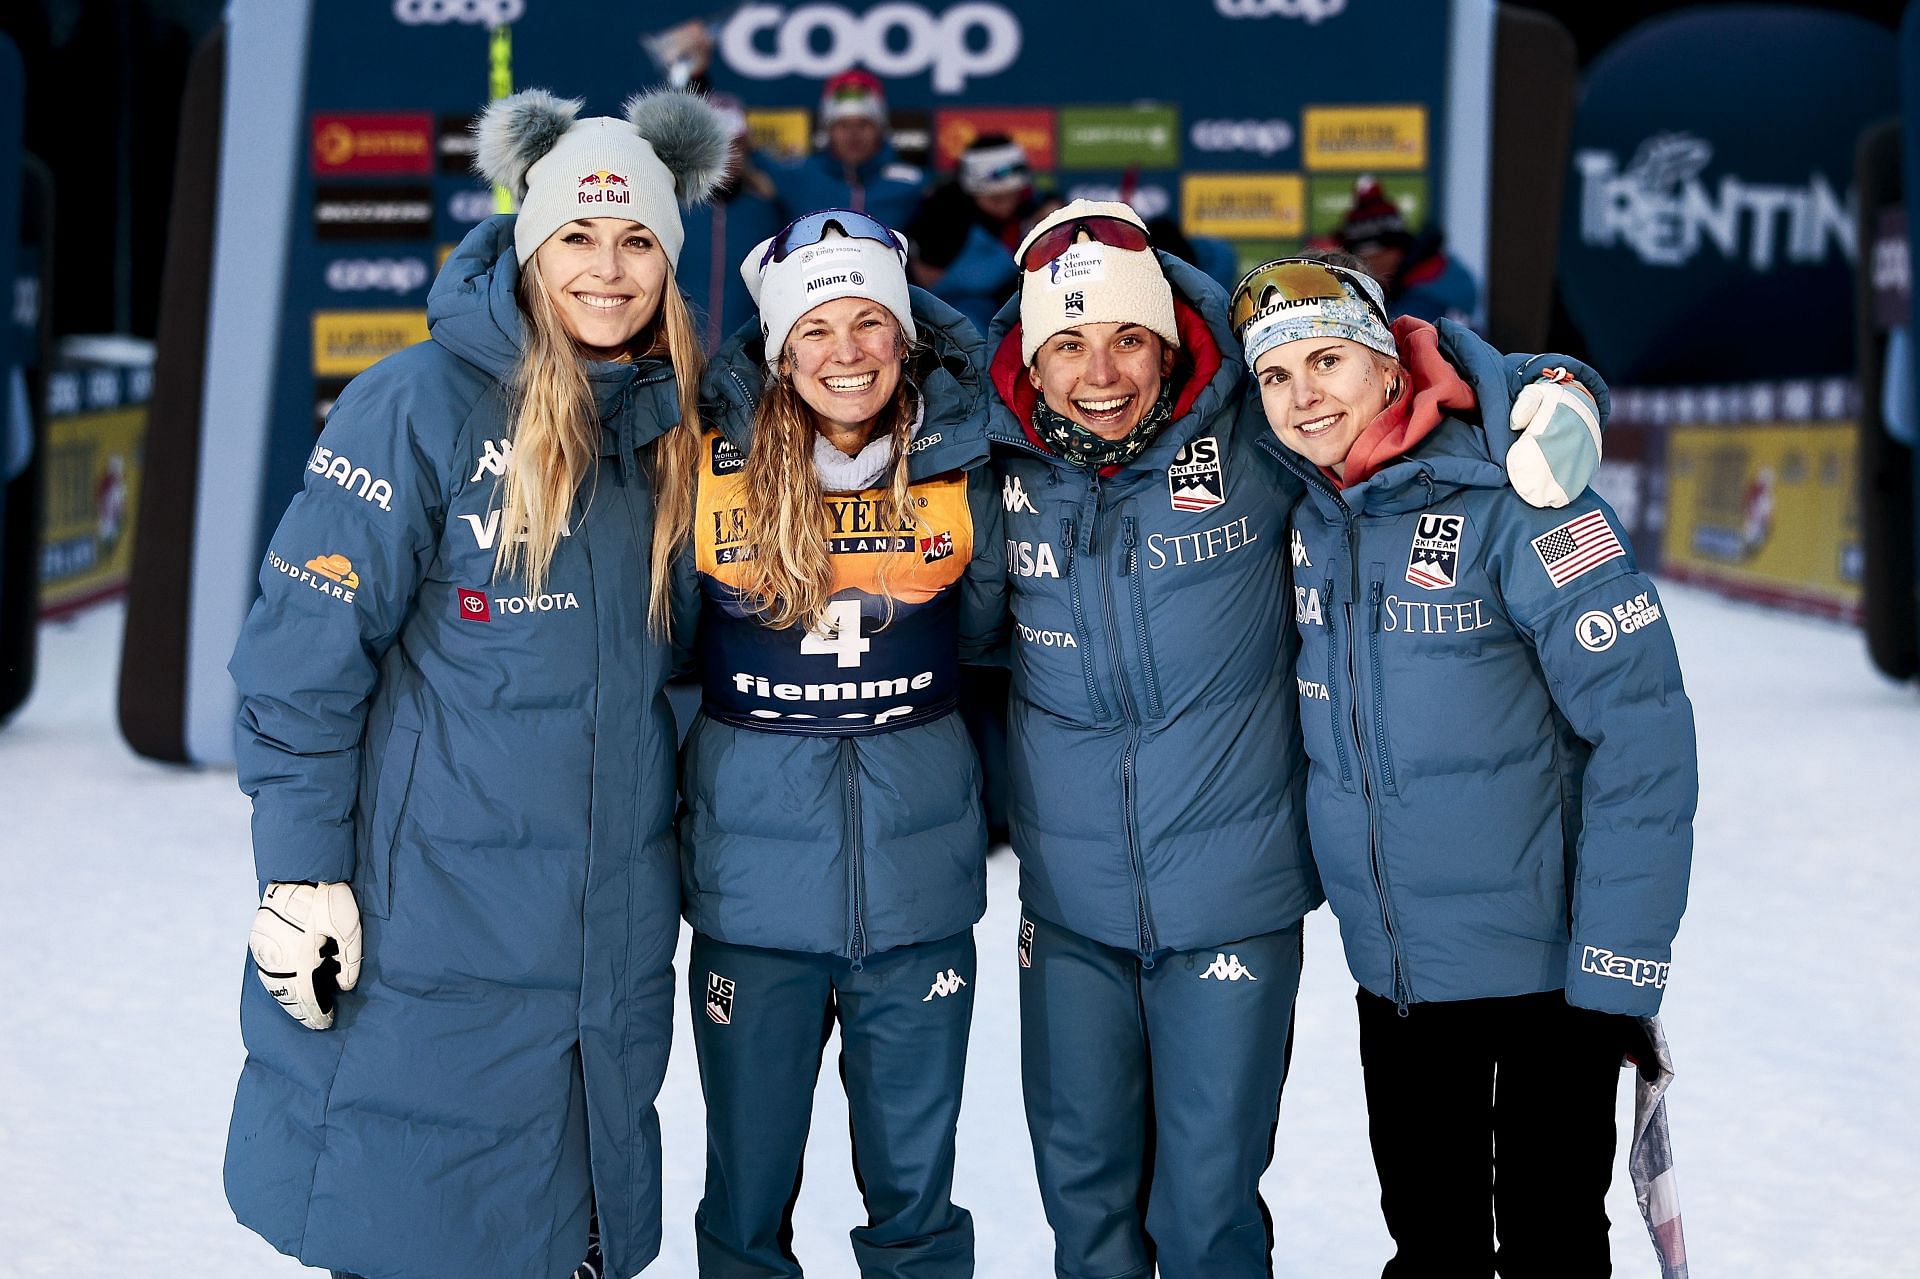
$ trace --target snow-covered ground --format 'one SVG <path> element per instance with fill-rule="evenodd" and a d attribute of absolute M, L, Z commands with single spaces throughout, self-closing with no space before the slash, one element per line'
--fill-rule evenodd
<path fill-rule="evenodd" d="M 1695 1273 L 1705 1279 L 1920 1275 L 1920 984 L 1908 979 L 1920 882 L 1920 695 L 1877 678 L 1855 631 L 1750 609 L 1676 587 L 1666 591 L 1700 725 L 1703 783 L 1691 909 L 1681 934 L 1665 1016 L 1681 1074 L 1670 1096 L 1684 1217 Z M 40 683 L 32 701 L 0 735 L 0 885 L 0 1275 L 256 1279 L 300 1270 L 233 1222 L 222 1197 L 219 1162 L 240 1048 L 234 1012 L 253 900 L 246 803 L 228 771 L 164 767 L 133 757 L 114 728 L 112 707 L 121 613 L 107 607 L 42 632 Z M 1276 1273 L 1297 1277 L 1374 1276 L 1389 1251 L 1367 1148 L 1351 993 L 1332 922 L 1323 910 L 1311 920 L 1296 1053 L 1266 1195 L 1276 1220 Z M 1012 858 L 994 857 L 956 1196 L 976 1214 L 982 1276 L 1044 1276 L 1052 1270 L 1019 1101 L 1013 941 L 1017 908 Z M 823 1070 L 795 1244 L 814 1277 L 853 1276 L 844 1232 L 861 1217 L 845 1151 L 844 1107 L 833 1070 Z M 693 1276 L 691 1220 L 702 1178 L 702 1104 L 684 1024 L 661 1103 L 668 1160 L 666 1248 L 648 1276 Z M 1621 1170 L 1611 1201 L 1617 1275 L 1639 1279 L 1657 1274 Z"/>

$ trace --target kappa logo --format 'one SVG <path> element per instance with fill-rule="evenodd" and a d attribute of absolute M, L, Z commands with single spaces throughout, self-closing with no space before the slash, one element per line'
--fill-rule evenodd
<path fill-rule="evenodd" d="M 1308 557 L 1308 552 L 1298 528 L 1291 531 L 1291 545 L 1292 563 L 1294 567 L 1314 567 Z"/>
<path fill-rule="evenodd" d="M 929 1002 L 936 997 L 945 998 L 968 986 L 966 980 L 950 967 L 945 972 L 937 974 L 927 995 L 923 998 L 922 1002 Z"/>
<path fill-rule="evenodd" d="M 1019 476 L 1008 476 L 1003 482 L 1003 507 L 1006 512 L 1013 513 L 1023 512 L 1037 514 L 1037 509 L 1026 492 Z"/>
<path fill-rule="evenodd" d="M 1226 981 L 1237 981 L 1241 980 L 1258 981 L 1257 977 L 1241 962 L 1236 954 L 1217 952 L 1214 961 L 1201 975 L 1201 979 L 1214 979 Z"/>
<path fill-rule="evenodd" d="M 1658 989 L 1663 989 L 1669 979 L 1671 963 L 1637 958 L 1618 954 L 1601 947 L 1586 946 L 1583 951 L 1581 970 L 1595 975 L 1626 981 L 1636 987 L 1651 985 Z"/>
<path fill-rule="evenodd" d="M 1176 511 L 1203 511 L 1224 503 L 1224 478 L 1217 437 L 1209 435 L 1194 439 L 1179 449 L 1168 471 L 1171 506 Z"/>
<path fill-rule="evenodd" d="M 1019 965 L 1023 968 L 1032 968 L 1032 955 L 1035 936 L 1035 927 L 1032 921 L 1023 917 L 1020 926 L 1017 950 Z"/>
<path fill-rule="evenodd" d="M 1418 517 L 1411 545 L 1405 577 L 1409 583 L 1431 591 L 1455 587 L 1464 520 L 1464 516 L 1423 514 Z"/>
<path fill-rule="evenodd" d="M 498 478 L 503 477 L 506 468 L 512 457 L 513 449 L 511 440 L 502 438 L 497 442 L 491 439 L 483 441 L 481 457 L 477 461 L 475 469 L 469 478 L 469 483 L 478 482 L 483 475 L 490 474 Z"/>
<path fill-rule="evenodd" d="M 727 1025 L 731 1023 L 734 1008 L 735 982 L 714 972 L 708 972 L 706 986 L 705 1011 L 710 1020 L 719 1025 Z"/>

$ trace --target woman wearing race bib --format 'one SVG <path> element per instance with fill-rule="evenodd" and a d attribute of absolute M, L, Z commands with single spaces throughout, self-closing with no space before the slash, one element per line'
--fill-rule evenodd
<path fill-rule="evenodd" d="M 1306 800 L 1313 853 L 1359 984 L 1360 1046 L 1384 1216 L 1399 1249 L 1383 1275 L 1586 1279 L 1609 1274 L 1606 1192 L 1614 1157 L 1614 1098 L 1623 1052 L 1654 1065 L 1642 1019 L 1658 1011 L 1686 893 L 1697 782 L 1692 717 L 1661 603 L 1606 502 L 1587 494 L 1552 512 L 1523 503 L 1482 448 L 1480 420 L 1507 416 L 1511 391 L 1501 356 L 1457 323 L 1386 318 L 1383 289 L 1345 254 L 1268 262 L 1241 281 L 1231 311 L 1273 432 L 1306 491 L 1291 520 L 1299 711 L 1310 766 Z"/>
<path fill-rule="evenodd" d="M 975 751 L 955 707 L 959 658 L 993 648 L 1004 624 L 998 510 L 988 476 L 979 337 L 953 309 L 906 283 L 904 241 L 861 212 L 825 209 L 797 220 L 751 253 L 741 267 L 760 314 L 715 357 L 705 381 L 708 422 L 693 472 L 695 516 L 676 591 L 689 627 L 696 617 L 704 700 L 683 752 L 681 841 L 686 919 L 694 926 L 689 993 L 708 1117 L 707 1190 L 695 1222 L 700 1272 L 705 1279 L 800 1275 L 791 1224 L 822 1048 L 837 1023 L 855 1163 L 869 1219 L 850 1233 L 862 1276 L 925 1279 L 973 1274 L 972 1218 L 951 1202 L 954 1144 L 976 969 L 971 929 L 984 909 L 985 832 Z"/>
<path fill-rule="evenodd" d="M 270 548 L 231 670 L 243 697 L 237 733 L 239 783 L 252 796 L 255 863 L 264 888 L 240 1018 L 248 1055 L 233 1109 L 225 1172 L 228 1197 L 239 1220 L 306 1264 L 381 1279 L 564 1276 L 587 1255 L 596 1212 L 607 1274 L 632 1275 L 660 1245 L 660 1144 L 654 1108 L 671 1038 L 678 879 L 672 830 L 674 731 L 664 696 L 670 562 L 659 552 L 690 519 L 682 489 L 655 494 L 651 473 L 697 445 L 700 342 L 672 275 L 682 237 L 678 203 L 703 198 L 722 172 L 726 134 L 705 103 L 678 93 L 635 98 L 625 119 L 576 119 L 580 105 L 532 89 L 490 106 L 478 125 L 481 168 L 520 198 L 520 212 L 478 225 L 449 258 L 429 297 L 430 340 L 379 362 L 341 394 Z"/>

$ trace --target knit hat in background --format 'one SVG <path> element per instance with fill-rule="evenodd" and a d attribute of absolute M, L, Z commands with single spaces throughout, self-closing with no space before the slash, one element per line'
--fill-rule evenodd
<path fill-rule="evenodd" d="M 839 120 L 849 118 L 868 118 L 885 131 L 889 123 L 888 108 L 881 83 L 872 73 L 855 67 L 834 76 L 825 83 L 818 113 L 818 126 L 824 129 Z"/>
<path fill-rule="evenodd" d="M 1151 247 L 1130 251 L 1102 244 L 1085 231 L 1061 256 L 1022 276 L 1020 300 L 1023 363 L 1030 366 L 1039 347 L 1054 334 L 1086 323 L 1136 323 L 1157 334 L 1173 348 L 1180 344 L 1171 286 Z M 1023 240 L 1014 258 L 1018 263 L 1036 240 L 1056 226 L 1094 217 L 1114 217 L 1146 229 L 1138 214 L 1125 203 L 1076 199 L 1036 224 Z"/>
<path fill-rule="evenodd" d="M 959 157 L 957 179 L 960 188 L 971 195 L 980 196 L 1023 192 L 1031 186 L 1031 169 L 1028 155 L 1020 144 L 1002 135 L 990 135 L 975 140 Z"/>
<path fill-rule="evenodd" d="M 1396 360 L 1399 356 L 1396 342 L 1383 316 L 1386 304 L 1381 286 L 1369 276 L 1313 259 L 1281 259 L 1258 266 L 1245 277 L 1234 292 L 1233 307 L 1237 319 L 1245 290 L 1251 313 L 1240 332 L 1249 371 L 1262 354 L 1288 342 L 1308 337 L 1336 337 L 1356 342 Z"/>
<path fill-rule="evenodd" d="M 1371 177 L 1361 177 L 1356 183 L 1353 203 L 1345 215 L 1338 231 L 1340 246 L 1344 251 L 1357 254 L 1379 248 L 1404 247 L 1412 241 L 1412 235 L 1398 206 L 1383 190 L 1377 180 Z"/>
<path fill-rule="evenodd" d="M 876 302 L 895 316 L 909 344 L 917 340 L 905 270 L 906 244 L 896 231 L 891 247 L 875 240 L 845 236 L 831 227 L 819 242 L 794 250 L 782 261 L 761 263 L 773 239 L 754 245 L 740 265 L 741 274 L 759 313 L 765 345 L 765 363 L 776 373 L 792 329 L 803 315 L 825 302 L 854 296 Z"/>
<path fill-rule="evenodd" d="M 576 119 L 581 101 L 560 99 L 542 89 L 528 89 L 490 104 L 476 122 L 476 168 L 490 183 L 507 188 L 519 203 L 514 232 L 516 257 L 522 266 L 552 234 L 575 219 L 615 217 L 643 224 L 656 236 L 669 261 L 676 265 L 684 237 L 678 206 L 704 202 L 725 174 L 731 134 L 721 116 L 701 96 L 679 91 L 658 91 L 629 98 L 625 119 L 602 117 Z"/>

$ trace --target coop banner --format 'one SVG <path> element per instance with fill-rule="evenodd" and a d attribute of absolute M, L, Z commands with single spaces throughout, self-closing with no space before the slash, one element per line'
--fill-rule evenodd
<path fill-rule="evenodd" d="M 1844 374 L 1852 371 L 1852 270 L 1858 254 L 1853 167 L 1855 143 L 1865 125 L 1898 109 L 1894 34 L 1864 19 L 1807 8 L 1714 6 L 1648 22 L 1614 45 L 1590 69 L 1576 116 L 1561 236 L 1559 279 L 1566 306 L 1588 341 L 1596 364 L 1615 382 L 1636 385 Z"/>

